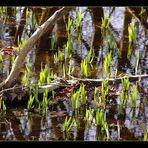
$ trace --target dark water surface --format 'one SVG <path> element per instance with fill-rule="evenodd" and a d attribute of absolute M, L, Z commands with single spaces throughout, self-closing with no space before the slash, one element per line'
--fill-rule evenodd
<path fill-rule="evenodd" d="M 28 112 L 27 109 L 18 103 L 16 106 L 11 105 L 7 107 L 6 113 L 0 112 L 0 140 L 23 140 L 27 141 L 34 140 L 38 141 L 67 140 L 101 141 L 106 140 L 106 134 L 100 132 L 97 128 L 93 123 L 87 128 L 85 128 L 85 122 L 81 116 L 75 117 L 75 121 L 70 132 L 69 132 L 67 137 L 62 130 L 62 128 L 66 115 L 72 115 L 72 109 L 68 100 L 70 100 L 70 96 L 61 90 L 61 92 L 56 91 L 55 97 L 55 101 L 50 104 L 47 108 L 47 111 L 43 113 L 35 112 L 37 111 Z M 137 82 L 131 82 L 131 86 L 128 93 L 128 99 L 123 117 L 119 115 L 119 93 L 121 90 L 121 84 L 109 86 L 110 92 L 113 88 L 116 88 L 114 93 L 117 94 L 111 96 L 109 103 L 108 102 L 105 109 L 106 115 L 106 119 L 108 126 L 110 136 L 109 140 L 114 141 L 130 140 L 143 141 L 145 132 L 148 127 L 148 78 L 137 81 L 138 89 L 138 93 L 136 101 L 136 106 L 135 111 L 131 110 L 130 103 L 130 97 L 133 90 L 133 86 Z M 72 75 L 75 77 L 82 77 L 80 65 L 81 59 L 84 59 L 88 51 L 83 43 L 79 43 L 74 39 L 76 38 L 72 36 L 71 41 L 74 49 L 74 53 L 70 59 L 65 62 L 57 63 L 54 59 L 53 53 L 49 51 L 39 50 L 37 52 L 33 50 L 28 54 L 27 60 L 31 68 L 32 66 L 32 71 L 35 78 L 38 78 L 41 67 L 41 63 L 49 65 L 51 71 L 55 72 L 61 78 L 63 74 L 63 64 L 66 68 L 66 66 L 72 65 L 73 69 Z M 114 77 L 117 67 L 118 69 L 117 76 L 128 74 L 135 75 L 135 68 L 137 57 L 137 53 L 140 52 L 141 56 L 138 68 L 136 74 L 148 74 L 148 52 L 147 48 L 148 42 L 148 36 L 144 32 L 143 28 L 139 25 L 139 33 L 134 51 L 129 65 L 123 66 L 118 65 L 119 59 L 118 49 L 113 49 L 113 53 L 110 71 L 111 72 L 110 76 Z M 102 76 L 105 76 L 103 65 L 103 60 L 105 56 L 105 52 L 106 42 L 102 47 L 98 49 L 98 61 L 95 63 L 89 64 L 89 78 L 95 79 L 102 78 Z M 118 7 L 111 16 L 110 20 L 116 30 L 119 34 L 118 38 L 120 41 L 122 34 L 123 23 L 124 15 L 124 7 Z M 89 45 L 92 37 L 93 30 L 91 16 L 88 11 L 85 15 L 86 19 L 83 20 L 82 24 L 83 28 L 82 29 L 83 38 Z M 92 94 L 94 90 L 94 87 L 90 85 L 87 86 L 87 97 L 92 99 Z M 104 9 L 105 14 L 108 15 L 110 11 L 110 8 L 106 7 Z M 71 17 L 75 18 L 75 11 L 71 12 Z M 83 12 L 87 8 L 83 7 L 84 8 L 77 8 Z M 64 55 L 66 49 L 61 49 Z M 135 19 L 131 20 L 134 24 Z"/>

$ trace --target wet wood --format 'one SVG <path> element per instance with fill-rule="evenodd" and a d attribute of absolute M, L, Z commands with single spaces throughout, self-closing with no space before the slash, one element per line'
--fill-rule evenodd
<path fill-rule="evenodd" d="M 26 44 L 22 49 L 16 58 L 13 65 L 10 73 L 6 80 L 1 83 L 0 84 L 0 89 L 5 88 L 11 87 L 12 83 L 18 78 L 19 74 L 19 70 L 23 63 L 28 53 L 32 48 L 38 40 L 46 34 L 46 32 L 51 31 L 51 30 L 53 27 L 53 26 L 57 21 L 59 19 L 64 15 L 66 15 L 70 12 L 69 11 L 73 9 L 73 7 L 65 7 L 67 8 L 62 8 L 57 11 L 42 25 L 38 28 L 28 40 Z"/>
<path fill-rule="evenodd" d="M 80 82 L 78 83 L 84 82 L 82 83 L 87 82 L 89 82 L 94 83 L 99 86 L 102 84 L 103 80 L 107 80 L 109 83 L 109 85 L 113 84 L 117 84 L 121 83 L 122 79 L 126 78 L 130 78 L 129 79 L 130 82 L 140 80 L 141 79 L 148 78 L 148 74 L 145 74 L 141 75 L 129 75 L 117 78 L 112 78 L 98 79 L 84 79 L 78 78 L 71 76 L 70 77 L 74 80 L 76 80 Z M 77 83 L 79 82 L 74 81 Z"/>

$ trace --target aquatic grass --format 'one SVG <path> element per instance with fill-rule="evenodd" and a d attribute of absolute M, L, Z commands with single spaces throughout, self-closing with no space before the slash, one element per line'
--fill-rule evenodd
<path fill-rule="evenodd" d="M 55 50 L 55 48 L 57 40 L 57 35 L 55 34 L 51 39 L 51 50 Z"/>
<path fill-rule="evenodd" d="M 49 82 L 50 80 L 50 78 L 48 76 L 48 67 L 49 66 L 45 65 L 44 70 L 42 67 L 40 73 L 40 77 L 38 81 L 38 85 L 40 86 L 46 83 L 47 81 L 47 77 Z"/>
<path fill-rule="evenodd" d="M 119 95 L 120 97 L 120 105 L 124 107 L 125 108 L 128 96 L 127 97 L 127 92 L 126 94 L 124 90 L 122 90 Z"/>
<path fill-rule="evenodd" d="M 101 87 L 101 103 L 105 104 L 106 100 L 106 97 L 108 93 L 108 89 L 109 83 L 108 85 L 108 80 L 103 79 Z"/>
<path fill-rule="evenodd" d="M 70 118 L 69 116 L 69 120 L 67 116 L 66 116 L 65 120 L 62 127 L 62 131 L 67 132 L 69 132 L 71 129 L 74 122 L 74 120 L 72 116 Z"/>
<path fill-rule="evenodd" d="M 101 28 L 101 32 L 103 37 L 106 37 L 106 31 L 110 23 L 109 17 L 108 19 L 106 15 L 104 15 L 104 17 L 102 19 Z"/>
<path fill-rule="evenodd" d="M 80 84 L 79 92 L 80 96 L 78 97 L 80 97 L 80 101 L 82 105 L 86 105 L 86 100 L 87 102 L 86 95 L 85 88 L 83 83 Z"/>
<path fill-rule="evenodd" d="M 54 63 L 57 63 L 62 61 L 63 60 L 63 56 L 62 51 L 61 52 L 58 48 L 58 53 L 54 54 Z"/>
<path fill-rule="evenodd" d="M 94 50 L 95 49 L 91 48 L 90 49 L 85 59 L 86 59 L 87 63 L 92 63 L 94 56 Z"/>
<path fill-rule="evenodd" d="M 125 110 L 128 97 L 128 91 L 130 86 L 130 82 L 128 77 L 123 77 L 125 78 L 121 79 L 122 85 L 122 89 L 119 95 L 119 110 L 120 114 L 123 114 Z"/>
<path fill-rule="evenodd" d="M 108 141 L 110 139 L 110 135 L 108 125 L 106 121 L 105 121 L 101 129 L 102 130 L 104 131 L 105 129 L 106 135 L 106 137 Z"/>
<path fill-rule="evenodd" d="M 114 49 L 112 48 L 116 49 L 117 47 L 116 39 L 114 37 L 111 31 L 109 31 L 108 36 L 109 34 L 109 39 L 107 43 L 108 43 L 108 49 Z M 119 49 L 118 51 L 120 51 Z M 118 52 L 118 54 L 119 54 L 119 53 Z"/>
<path fill-rule="evenodd" d="M 88 65 L 86 59 L 85 59 L 81 61 L 81 69 L 82 75 L 83 77 L 87 77 L 89 75 L 88 70 Z"/>
<path fill-rule="evenodd" d="M 80 42 L 81 40 L 81 33 L 80 24 L 82 20 L 82 16 L 81 12 L 78 11 L 76 14 L 76 30 L 75 28 L 77 36 L 77 41 Z"/>
<path fill-rule="evenodd" d="M 126 92 L 129 90 L 130 84 L 129 78 L 126 76 L 122 79 L 121 78 L 122 85 L 122 89 L 125 93 Z"/>
<path fill-rule="evenodd" d="M 91 122 L 93 118 L 93 113 L 94 113 L 93 109 L 86 109 L 86 111 L 84 119 L 86 122 L 91 123 Z"/>
<path fill-rule="evenodd" d="M 81 12 L 77 11 L 76 14 L 76 30 L 80 30 L 78 29 L 82 20 L 82 16 Z"/>
<path fill-rule="evenodd" d="M 68 24 L 66 24 L 66 30 L 68 34 L 69 37 L 70 34 L 70 30 L 73 24 L 72 19 L 71 20 L 70 16 L 68 16 Z"/>
<path fill-rule="evenodd" d="M 135 108 L 136 106 L 136 101 L 138 89 L 137 90 L 137 85 L 134 85 L 132 95 L 131 93 L 131 97 L 130 104 L 131 108 Z"/>
<path fill-rule="evenodd" d="M 44 88 L 43 97 L 42 103 L 43 109 L 47 109 L 46 108 L 48 104 L 48 94 L 49 90 L 46 88 L 45 90 Z"/>
<path fill-rule="evenodd" d="M 94 98 L 92 104 L 93 104 L 93 108 L 96 112 L 97 111 L 99 103 L 100 103 L 99 98 L 100 98 L 99 95 L 99 91 L 97 87 L 95 87 L 94 92 Z"/>
<path fill-rule="evenodd" d="M 131 58 L 132 50 L 132 45 L 136 40 L 136 33 L 134 25 L 133 26 L 131 22 L 128 27 L 128 37 L 129 41 L 128 50 L 127 58 L 130 59 Z"/>
<path fill-rule="evenodd" d="M 11 62 L 10 60 L 11 66 L 12 66 L 15 60 L 15 55 L 11 56 Z"/>
<path fill-rule="evenodd" d="M 108 79 L 110 76 L 110 66 L 112 58 L 112 51 L 111 51 L 108 53 L 107 54 L 105 57 L 103 65 L 105 72 L 105 73 Z"/>
<path fill-rule="evenodd" d="M 1 96 L 0 98 L 0 111 L 6 111 L 7 108 L 6 107 L 5 103 L 2 98 Z"/>
<path fill-rule="evenodd" d="M 54 73 L 54 71 L 51 71 L 49 77 L 50 78 L 56 78 L 57 77 L 57 73 Z"/>
<path fill-rule="evenodd" d="M 3 54 L 0 54 L 0 62 L 1 64 L 3 60 L 2 55 Z"/>
<path fill-rule="evenodd" d="M 148 141 L 148 127 L 147 127 L 145 132 L 144 133 L 144 137 L 143 141 Z"/>
<path fill-rule="evenodd" d="M 39 101 L 38 94 L 39 94 L 38 90 L 39 86 L 36 84 L 33 88 L 32 92 L 35 98 L 35 102 L 39 105 Z"/>
<path fill-rule="evenodd" d="M 29 22 L 28 24 L 29 12 L 29 8 L 26 8 L 26 26 L 28 26 Z"/>
<path fill-rule="evenodd" d="M 21 84 L 26 87 L 28 84 L 27 76 L 27 72 L 25 70 L 25 73 L 22 78 Z"/>
<path fill-rule="evenodd" d="M 62 61 L 63 60 L 63 56 L 62 51 L 58 50 L 58 54 L 57 58 L 58 56 L 58 61 Z"/>
<path fill-rule="evenodd" d="M 32 32 L 35 30 L 36 25 L 36 21 L 35 14 L 33 12 L 31 16 L 31 21 L 30 28 Z"/>
<path fill-rule="evenodd" d="M 72 57 L 71 56 L 73 50 L 72 45 L 70 41 L 70 40 L 69 38 L 65 46 L 65 60 Z"/>
<path fill-rule="evenodd" d="M 22 41 L 19 37 L 19 35 L 17 39 L 18 46 L 18 50 L 22 49 L 26 44 L 27 40 L 27 37 L 25 37 Z"/>
<path fill-rule="evenodd" d="M 32 95 L 31 93 L 29 100 L 28 99 L 27 109 L 30 110 L 33 106 L 34 98 L 36 97 L 32 96 Z"/>
<path fill-rule="evenodd" d="M 106 115 L 104 110 L 102 109 L 96 111 L 95 124 L 99 126 L 104 126 L 106 118 Z"/>
<path fill-rule="evenodd" d="M 72 107 L 74 111 L 78 110 L 79 106 L 79 98 L 80 94 L 79 91 L 75 91 L 77 92 L 73 92 L 72 95 L 71 99 Z"/>

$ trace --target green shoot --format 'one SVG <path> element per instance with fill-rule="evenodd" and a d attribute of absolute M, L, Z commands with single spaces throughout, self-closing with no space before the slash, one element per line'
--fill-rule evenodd
<path fill-rule="evenodd" d="M 55 47 L 57 40 L 57 36 L 55 34 L 54 37 L 51 38 L 51 50 L 54 50 L 55 48 Z"/>
<path fill-rule="evenodd" d="M 83 77 L 87 77 L 88 75 L 88 65 L 86 60 L 85 59 L 81 61 L 81 69 L 82 75 Z"/>
<path fill-rule="evenodd" d="M 79 92 L 80 96 L 80 100 L 83 105 L 86 105 L 86 101 L 85 88 L 83 83 L 80 84 Z"/>
<path fill-rule="evenodd" d="M 136 101 L 138 89 L 137 91 L 137 85 L 134 85 L 133 91 L 131 95 L 131 97 L 130 104 L 132 108 L 136 107 Z"/>
<path fill-rule="evenodd" d="M 42 105 L 44 109 L 47 107 L 48 103 L 48 89 L 45 89 L 43 93 L 43 96 Z"/>
<path fill-rule="evenodd" d="M 35 29 L 36 23 L 35 14 L 33 13 L 31 17 L 31 26 L 30 24 L 31 28 L 31 31 L 34 31 Z"/>
<path fill-rule="evenodd" d="M 3 59 L 2 58 L 2 54 L 0 54 L 0 63 L 2 63 Z"/>
<path fill-rule="evenodd" d="M 110 76 L 110 65 L 112 58 L 112 52 L 110 51 L 105 57 L 105 59 L 103 65 L 107 78 L 111 77 Z"/>
<path fill-rule="evenodd" d="M 97 110 L 96 114 L 95 123 L 96 125 L 100 126 L 104 126 L 106 118 L 105 111 L 103 110 Z"/>
<path fill-rule="evenodd" d="M 92 121 L 93 117 L 93 110 L 91 109 L 86 109 L 86 111 L 85 115 L 84 120 L 90 123 Z"/>
<path fill-rule="evenodd" d="M 70 119 L 66 118 L 68 117 L 66 116 L 63 126 L 62 130 L 65 132 L 66 132 L 70 131 L 74 122 L 74 119 L 71 117 L 68 118 Z"/>
<path fill-rule="evenodd" d="M 148 141 L 148 126 L 146 130 L 144 133 L 144 139 L 142 140 L 147 141 Z"/>
<path fill-rule="evenodd" d="M 82 19 L 82 15 L 81 12 L 77 12 L 76 17 L 76 30 L 78 30 L 78 28 L 80 25 Z"/>
<path fill-rule="evenodd" d="M 49 82 L 50 80 L 50 78 L 48 76 L 48 67 L 49 66 L 45 65 L 44 69 L 41 69 L 39 81 L 38 79 L 38 85 L 40 86 L 46 83 L 47 81 L 47 77 Z"/>
<path fill-rule="evenodd" d="M 102 35 L 104 38 L 106 35 L 106 30 L 108 27 L 110 23 L 110 21 L 105 14 L 104 17 L 102 19 L 101 29 Z"/>
<path fill-rule="evenodd" d="M 27 108 L 29 111 L 32 107 L 33 103 L 35 97 L 31 95 L 30 96 L 27 106 Z"/>
<path fill-rule="evenodd" d="M 65 47 L 65 59 L 72 57 L 71 56 L 72 46 L 70 40 L 69 38 Z"/>
<path fill-rule="evenodd" d="M 107 93 L 108 95 L 108 85 L 109 85 L 107 80 L 103 80 L 102 82 L 101 93 L 101 103 L 105 104 L 106 98 L 105 100 Z"/>
<path fill-rule="evenodd" d="M 87 63 L 92 63 L 94 55 L 94 51 L 93 48 L 90 48 L 90 50 L 87 55 L 85 59 L 86 59 Z"/>
<path fill-rule="evenodd" d="M 12 66 L 15 60 L 15 55 L 14 55 L 12 56 L 11 57 L 11 64 Z"/>
<path fill-rule="evenodd" d="M 122 89 L 125 93 L 126 92 L 128 91 L 130 86 L 130 82 L 128 77 L 124 77 L 121 81 L 122 81 Z"/>
<path fill-rule="evenodd" d="M 5 111 L 6 111 L 6 106 L 1 96 L 0 101 L 0 110 Z"/>
<path fill-rule="evenodd" d="M 124 107 L 122 108 L 125 108 L 127 100 L 127 94 L 122 90 L 120 93 L 120 105 Z"/>
<path fill-rule="evenodd" d="M 128 51 L 127 57 L 130 59 L 132 52 L 132 44 L 135 42 L 136 38 L 136 32 L 134 27 L 131 22 L 128 28 L 128 33 L 129 37 L 128 35 L 129 40 Z"/>
<path fill-rule="evenodd" d="M 79 98 L 80 94 L 79 91 L 75 91 L 77 92 L 73 92 L 72 95 L 71 100 L 72 98 L 72 106 L 73 110 L 77 110 L 79 107 Z"/>
<path fill-rule="evenodd" d="M 68 36 L 69 36 L 70 30 L 72 26 L 72 22 L 73 23 L 71 18 L 70 17 L 69 15 L 68 17 L 68 24 L 66 26 L 66 31 L 68 32 Z"/>
<path fill-rule="evenodd" d="M 25 73 L 23 77 L 22 78 L 22 82 L 21 82 L 23 86 L 27 87 L 26 86 L 28 85 L 27 76 L 27 72 L 25 70 Z"/>

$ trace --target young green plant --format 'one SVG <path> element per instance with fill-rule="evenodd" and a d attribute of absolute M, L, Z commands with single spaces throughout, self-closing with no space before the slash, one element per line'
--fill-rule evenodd
<path fill-rule="evenodd" d="M 105 57 L 103 65 L 107 78 L 111 77 L 110 76 L 110 66 L 112 58 L 112 51 L 111 51 L 108 53 L 107 54 Z"/>

